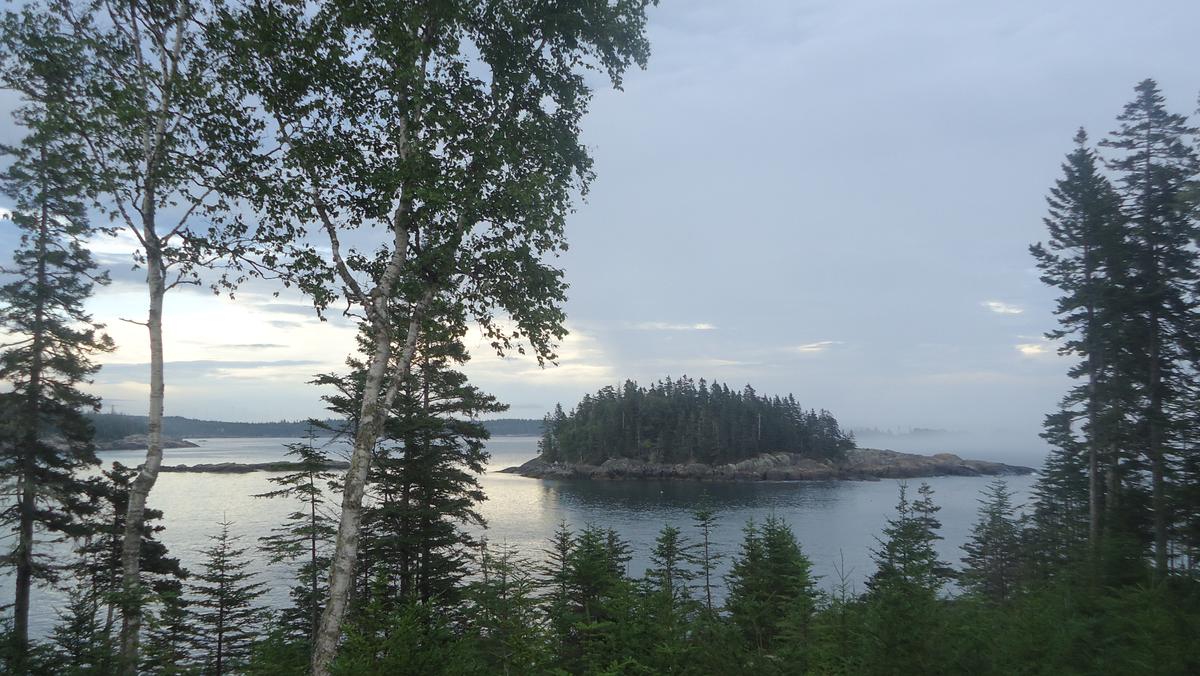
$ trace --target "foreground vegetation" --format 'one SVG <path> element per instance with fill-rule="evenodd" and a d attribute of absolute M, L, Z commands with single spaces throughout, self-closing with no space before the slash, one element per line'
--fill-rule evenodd
<path fill-rule="evenodd" d="M 12 619 L 0 658 L 11 673 L 748 673 L 1196 673 L 1200 560 L 1200 190 L 1195 128 L 1168 109 L 1154 81 L 1143 81 L 1098 152 L 1081 132 L 1050 195 L 1047 242 L 1032 248 L 1045 282 L 1059 290 L 1060 344 L 1078 383 L 1045 425 L 1053 449 L 1033 502 L 1018 520 L 1001 485 L 992 488 L 959 573 L 935 557 L 936 509 L 928 490 L 904 495 L 874 554 L 877 568 L 861 596 L 842 585 L 823 595 L 789 526 L 774 519 L 750 526 L 728 577 L 714 580 L 709 513 L 700 512 L 690 541 L 675 527 L 664 528 L 644 579 L 627 577 L 628 547 L 611 531 L 561 529 L 538 567 L 527 552 L 491 551 L 473 539 L 486 432 L 475 420 L 506 408 L 455 370 L 469 358 L 462 339 L 473 326 L 499 354 L 522 351 L 549 362 L 565 333 L 563 273 L 547 260 L 565 249 L 565 219 L 592 179 L 592 162 L 579 130 L 597 83 L 620 87 L 626 70 L 646 65 L 646 0 L 545 3 L 315 0 L 311 2 L 27 2 L 5 12 L 0 37 L 0 84 L 22 98 L 14 120 L 26 135 L 6 153 L 0 188 L 12 198 L 19 243 L 1 290 L 0 482 L 7 496 L 0 519 L 11 535 L 0 563 L 14 572 Z M 228 291 L 251 275 L 278 280 L 307 294 L 318 314 L 337 307 L 361 329 L 345 370 L 315 378 L 329 388 L 330 432 L 353 442 L 350 468 L 335 476 L 313 440 L 291 448 L 299 465 L 262 498 L 296 502 L 289 519 L 259 543 L 238 543 L 234 524 L 221 524 L 200 570 L 185 571 L 156 538 L 162 515 L 147 507 L 162 461 L 165 385 L 164 300 L 169 289 L 193 283 Z M 551 416 L 544 455 L 593 463 L 611 452 L 671 461 L 723 460 L 780 446 L 833 458 L 850 442 L 830 416 L 756 394 L 669 380 L 644 390 L 631 383 Z M 87 411 L 100 408 L 85 386 L 112 343 L 84 308 L 94 286 L 108 279 L 88 251 L 93 239 L 124 231 L 146 273 L 149 385 L 146 462 L 100 470 Z M 297 572 L 290 604 L 265 622 L 250 547 Z M 69 593 L 52 637 L 31 636 L 29 611 L 37 584 Z M 74 556 L 51 556 L 54 538 Z M 954 578 L 964 594 L 946 597 Z"/>
<path fill-rule="evenodd" d="M 1112 578 L 1089 564 L 1086 550 L 1047 549 L 1046 524 L 1032 515 L 1018 516 L 1004 482 L 996 481 L 982 497 L 978 520 L 957 568 L 937 559 L 938 523 L 933 493 L 922 484 L 914 500 L 902 486 L 899 503 L 872 553 L 876 568 L 859 594 L 843 580 L 817 580 L 790 526 L 775 517 L 748 524 L 727 575 L 719 580 L 713 572 L 720 560 L 708 536 L 719 515 L 701 507 L 690 523 L 661 529 L 644 575 L 633 579 L 625 571 L 632 552 L 616 533 L 591 525 L 575 532 L 563 524 L 534 562 L 526 553 L 451 538 L 421 554 L 401 543 L 377 543 L 364 562 L 373 573 L 358 583 L 344 645 L 331 669 L 338 674 L 1016 674 L 1188 674 L 1200 669 L 1200 582 L 1189 576 L 1153 583 L 1149 566 Z M 308 560 L 298 567 L 292 606 L 269 614 L 256 604 L 264 591 L 249 567 L 250 555 L 226 522 L 215 535 L 202 569 L 187 582 L 185 595 L 169 594 L 151 622 L 153 641 L 141 668 L 148 674 L 305 674 L 324 580 Z M 29 673 L 107 674 L 117 662 L 111 626 L 103 623 L 106 601 L 80 586 L 51 638 L 35 647 Z M 286 559 L 306 537 L 324 543 L 333 530 L 298 511 L 299 521 L 261 544 Z M 319 498 L 300 474 L 278 482 L 302 502 Z M 1058 495 L 1043 481 L 1032 514 L 1047 512 Z"/>

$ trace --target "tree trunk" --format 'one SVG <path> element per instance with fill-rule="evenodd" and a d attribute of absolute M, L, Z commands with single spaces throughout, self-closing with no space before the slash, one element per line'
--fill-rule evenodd
<path fill-rule="evenodd" d="M 34 327 L 31 346 L 31 359 L 25 417 L 26 431 L 23 441 L 25 449 L 22 460 L 18 509 L 18 544 L 16 553 L 13 636 L 17 652 L 15 665 L 18 673 L 25 668 L 29 652 L 29 617 L 33 572 L 33 534 L 36 494 L 34 478 L 34 461 L 41 424 L 41 394 L 44 365 L 43 353 L 46 349 L 46 304 L 50 291 L 46 266 L 49 210 L 45 200 L 48 188 L 43 174 L 42 181 L 42 196 L 38 223 L 37 244 L 36 299 L 34 307 Z M 47 161 L 44 147 L 41 151 L 42 162 Z"/>
<path fill-rule="evenodd" d="M 1098 551 L 1100 534 L 1100 496 L 1102 488 L 1100 476 L 1098 425 L 1099 425 L 1098 404 L 1098 357 L 1094 354 L 1094 345 L 1089 355 L 1088 394 L 1088 423 L 1089 429 L 1087 443 L 1088 462 L 1089 520 L 1088 540 L 1094 555 Z"/>
<path fill-rule="evenodd" d="M 318 624 L 318 602 L 319 576 L 317 549 L 317 500 L 318 500 L 312 472 L 309 476 L 310 526 L 310 600 L 311 606 L 308 636 L 311 643 L 315 640 Z"/>
<path fill-rule="evenodd" d="M 312 654 L 312 676 L 328 676 L 340 640 L 341 626 L 348 604 L 358 553 L 363 500 L 372 453 L 378 439 L 387 408 L 398 384 L 407 379 L 410 371 L 423 304 L 418 303 L 413 306 L 405 345 L 386 395 L 383 388 L 388 364 L 392 355 L 392 332 L 388 324 L 390 318 L 385 301 L 377 304 L 372 315 L 374 350 L 368 363 L 360 410 L 360 423 L 344 482 L 342 508 L 330 575 L 328 603 L 323 611 Z"/>
<path fill-rule="evenodd" d="M 28 626 L 33 566 L 32 548 L 33 544 L 33 519 L 35 492 L 31 475 L 33 470 L 27 458 L 20 482 L 19 513 L 19 540 L 16 555 L 16 564 L 13 635 L 16 651 L 16 670 L 19 674 L 23 669 L 29 653 L 29 637 Z"/>
<path fill-rule="evenodd" d="M 136 675 L 141 623 L 141 604 L 140 553 L 147 498 L 158 477 L 163 455 L 162 436 L 164 389 L 164 364 L 162 322 L 163 300 L 166 288 L 161 248 L 151 225 L 147 225 L 145 233 L 146 247 L 147 281 L 149 292 L 148 328 L 151 354 L 149 410 L 147 433 L 148 443 L 146 458 L 137 476 L 131 483 L 121 552 L 122 574 L 122 624 L 120 640 L 120 659 L 122 674 Z M 148 212 L 147 222 L 153 223 L 153 209 Z"/>
<path fill-rule="evenodd" d="M 1160 356 L 1161 332 L 1156 312 L 1152 317 L 1149 375 L 1150 404 L 1148 414 L 1148 438 L 1152 480 L 1152 501 L 1155 565 L 1157 575 L 1161 577 L 1166 575 L 1168 569 L 1166 499 L 1164 486 L 1165 476 L 1162 419 L 1163 410 Z"/>

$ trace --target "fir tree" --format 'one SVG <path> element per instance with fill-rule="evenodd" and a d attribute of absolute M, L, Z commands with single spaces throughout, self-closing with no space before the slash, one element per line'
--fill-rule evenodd
<path fill-rule="evenodd" d="M 592 395 L 586 395 L 572 411 L 564 414 L 560 405 L 544 420 L 545 428 L 540 447 L 544 461 L 599 465 L 609 458 L 630 457 L 657 463 L 712 463 L 733 462 L 767 451 L 795 453 L 815 458 L 838 460 L 854 445 L 853 436 L 843 430 L 829 411 L 803 410 L 791 395 L 785 398 L 761 396 L 750 386 L 736 393 L 725 386 L 701 380 L 699 386 L 685 375 L 678 379 L 667 378 L 644 388 L 629 380 L 619 389 L 608 385 Z"/>
<path fill-rule="evenodd" d="M 191 665 L 190 651 L 195 639 L 191 613 L 187 599 L 179 592 L 172 591 L 158 595 L 155 611 L 148 616 L 148 634 L 141 661 L 143 671 L 160 676 L 184 676 L 195 672 Z"/>
<path fill-rule="evenodd" d="M 56 673 L 77 675 L 92 674 L 100 676 L 110 673 L 116 662 L 115 642 L 110 634 L 104 630 L 101 612 L 103 605 L 100 593 L 89 578 L 78 579 L 69 591 L 70 599 L 65 609 L 59 613 L 59 621 L 54 627 L 50 638 L 53 646 L 54 669 Z"/>
<path fill-rule="evenodd" d="M 90 487 L 98 506 L 83 524 L 83 533 L 76 551 L 78 558 L 74 565 L 78 576 L 94 587 L 104 602 L 102 633 L 107 638 L 112 638 L 123 600 L 121 557 L 130 486 L 136 471 L 115 461 L 110 468 L 102 471 L 100 476 L 91 481 Z M 139 565 L 145 585 L 143 602 L 167 597 L 178 598 L 188 573 L 156 536 L 163 531 L 161 510 L 147 509 L 144 513 Z"/>

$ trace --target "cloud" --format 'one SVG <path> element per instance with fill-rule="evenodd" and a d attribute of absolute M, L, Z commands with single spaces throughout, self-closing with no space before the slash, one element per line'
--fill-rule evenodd
<path fill-rule="evenodd" d="M 657 331 L 709 331 L 717 329 L 715 325 L 703 322 L 697 323 L 671 323 L 654 321 L 656 322 L 643 322 L 632 325 L 635 330 Z"/>
<path fill-rule="evenodd" d="M 164 365 L 165 374 L 172 387 L 194 379 L 220 378 L 279 377 L 283 374 L 294 375 L 304 378 L 310 377 L 322 362 L 313 360 L 234 361 L 228 360 L 202 360 L 167 361 Z M 149 376 L 149 363 L 110 363 L 103 365 L 95 380 L 99 383 L 116 384 L 128 382 L 143 383 Z"/>
<path fill-rule="evenodd" d="M 1020 352 L 1023 356 L 1032 357 L 1043 356 L 1051 353 L 1046 343 L 1020 343 L 1015 345 L 1015 349 Z"/>
<path fill-rule="evenodd" d="M 267 313 L 276 313 L 300 315 L 302 316 L 316 318 L 316 312 L 313 306 L 304 304 L 280 302 L 262 302 L 254 304 L 256 308 Z"/>
<path fill-rule="evenodd" d="M 981 305 L 996 314 L 1011 315 L 1016 315 L 1024 313 L 1024 309 L 1018 306 L 1000 301 L 989 300 L 981 302 Z"/>
<path fill-rule="evenodd" d="M 826 340 L 794 346 L 789 350 L 802 353 L 815 353 L 824 352 L 833 346 L 843 344 L 842 341 Z"/>
<path fill-rule="evenodd" d="M 557 383 L 597 385 L 614 380 L 618 374 L 604 348 L 596 338 L 574 327 L 568 326 L 568 333 L 556 350 L 556 364 L 547 363 L 544 368 L 539 366 L 531 355 L 510 354 L 504 357 L 498 357 L 488 344 L 488 341 L 476 326 L 471 329 L 463 340 L 472 357 L 464 369 L 470 375 L 481 379 L 482 385 L 495 387 L 504 382 L 518 382 L 542 385 Z"/>

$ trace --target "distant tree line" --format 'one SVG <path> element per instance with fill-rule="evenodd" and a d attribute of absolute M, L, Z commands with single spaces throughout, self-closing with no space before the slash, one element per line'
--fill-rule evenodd
<path fill-rule="evenodd" d="M 163 416 L 163 432 L 165 436 L 177 439 L 244 437 L 301 437 L 308 433 L 312 421 L 307 420 L 267 422 L 258 423 L 198 420 L 179 416 Z M 146 416 L 111 413 L 92 413 L 87 416 L 93 425 L 95 441 L 108 441 L 120 439 L 131 435 L 144 434 L 147 422 Z M 494 436 L 538 436 L 542 434 L 543 424 L 541 420 L 507 418 L 479 421 Z M 332 434 L 327 430 L 340 426 L 342 420 L 326 419 L 313 429 L 318 436 Z"/>
<path fill-rule="evenodd" d="M 627 380 L 621 388 L 606 386 L 593 395 L 587 395 L 568 413 L 559 405 L 545 418 L 540 457 L 551 462 L 599 464 L 610 458 L 632 458 L 661 463 L 732 463 L 765 452 L 792 452 L 815 458 L 837 459 L 854 446 L 853 436 L 843 430 L 829 411 L 802 408 L 790 393 L 787 397 L 759 395 L 749 384 L 739 392 L 719 383 L 685 377 L 666 378 L 646 388 Z"/>

